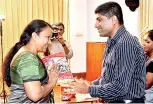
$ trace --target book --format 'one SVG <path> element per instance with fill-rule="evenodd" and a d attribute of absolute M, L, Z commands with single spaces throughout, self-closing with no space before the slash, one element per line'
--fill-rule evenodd
<path fill-rule="evenodd" d="M 41 58 L 44 64 L 45 64 L 46 70 L 47 68 L 50 64 L 57 63 L 59 67 L 59 74 L 60 72 L 59 77 L 57 83 L 57 84 L 61 84 L 66 83 L 73 81 L 73 75 L 72 74 L 66 58 L 62 52 L 58 53 L 55 53 L 57 54 L 47 56 L 43 58 Z"/>

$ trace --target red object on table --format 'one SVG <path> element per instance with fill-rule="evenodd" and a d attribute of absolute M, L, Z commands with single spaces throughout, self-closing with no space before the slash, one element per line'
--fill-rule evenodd
<path fill-rule="evenodd" d="M 67 101 L 72 100 L 70 99 L 75 97 L 75 93 L 73 89 L 72 88 L 67 85 L 69 84 L 62 84 L 61 87 L 61 100 L 63 101 Z"/>

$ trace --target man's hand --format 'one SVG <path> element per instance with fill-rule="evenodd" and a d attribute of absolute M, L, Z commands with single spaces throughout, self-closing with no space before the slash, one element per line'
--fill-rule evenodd
<path fill-rule="evenodd" d="M 91 84 L 87 81 L 82 79 L 79 79 L 75 78 L 75 81 L 70 84 L 70 85 L 74 90 L 76 93 L 87 94 L 88 93 L 88 89 L 90 85 Z"/>
<path fill-rule="evenodd" d="M 56 38 L 62 45 L 66 43 L 65 42 L 62 36 L 58 35 Z"/>

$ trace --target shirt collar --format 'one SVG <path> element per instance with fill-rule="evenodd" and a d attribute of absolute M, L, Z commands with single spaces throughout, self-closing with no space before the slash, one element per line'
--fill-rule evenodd
<path fill-rule="evenodd" d="M 112 42 L 113 43 L 115 44 L 117 40 L 121 37 L 126 30 L 124 26 L 121 26 L 115 34 L 113 38 L 112 39 L 110 38 L 107 39 L 107 43 L 109 46 Z"/>

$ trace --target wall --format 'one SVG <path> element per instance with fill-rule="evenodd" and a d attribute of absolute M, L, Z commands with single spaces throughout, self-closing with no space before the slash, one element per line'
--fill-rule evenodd
<path fill-rule="evenodd" d="M 87 0 L 70 0 L 70 8 L 69 6 L 70 10 L 70 42 L 72 46 L 74 54 L 74 55 L 70 62 L 70 66 L 73 73 L 82 72 L 86 72 L 86 50 L 87 28 Z"/>
<path fill-rule="evenodd" d="M 88 16 L 87 20 L 88 18 L 87 24 L 88 22 L 88 34 L 87 41 L 104 41 L 107 39 L 100 37 L 99 36 L 97 31 L 94 27 L 95 21 L 95 18 L 94 11 L 97 6 L 105 2 L 110 1 L 114 1 L 112 0 L 95 0 L 93 3 L 93 0 L 86 0 L 88 1 L 87 18 Z M 138 36 L 138 30 L 139 28 L 138 25 L 139 27 L 138 22 L 138 10 L 137 8 L 135 12 L 131 12 L 127 6 L 125 4 L 125 0 L 113 0 L 119 3 L 121 5 L 123 13 L 124 23 L 125 26 L 129 32 L 136 36 Z"/>
<path fill-rule="evenodd" d="M 106 38 L 99 37 L 97 30 L 94 27 L 95 20 L 95 16 L 94 11 L 97 6 L 103 3 L 109 1 L 113 1 L 111 0 L 70 0 L 70 42 L 72 46 L 74 53 L 74 55 L 72 59 L 71 58 L 70 66 L 73 73 L 84 72 L 86 72 L 86 42 L 105 42 L 106 40 Z M 139 12 L 139 7 L 135 12 L 131 12 L 127 6 L 125 4 L 125 0 L 113 0 L 117 2 L 121 5 L 123 12 L 124 24 L 128 31 L 134 35 L 138 37 L 139 33 L 139 22 L 138 24 L 139 16 L 138 18 Z"/>

